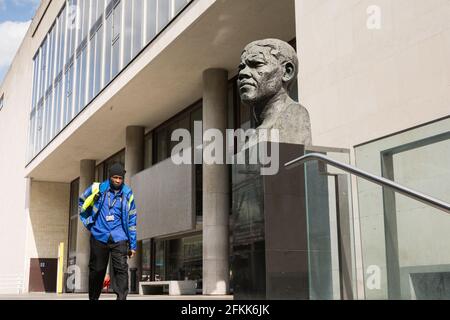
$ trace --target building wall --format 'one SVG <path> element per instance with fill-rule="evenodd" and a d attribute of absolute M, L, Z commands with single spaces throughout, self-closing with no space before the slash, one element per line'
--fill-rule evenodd
<path fill-rule="evenodd" d="M 25 174 L 29 111 L 31 106 L 31 90 L 33 70 L 32 65 L 32 59 L 36 49 L 39 45 L 43 35 L 41 29 L 50 26 L 49 14 L 56 16 L 58 3 L 62 3 L 61 0 L 53 1 L 33 38 L 32 35 L 49 1 L 45 0 L 41 4 L 21 46 L 20 46 L 0 88 L 0 95 L 4 94 L 4 106 L 0 113 L 0 174 L 5 182 L 0 187 L 0 220 L 4 222 L 0 223 L 0 249 L 2 253 L 2 260 L 9 263 L 0 263 L 0 293 L 14 293 L 21 292 L 26 281 L 24 275 L 26 269 L 25 262 L 25 252 L 27 213 L 27 181 Z"/>
<path fill-rule="evenodd" d="M 296 0 L 296 14 L 297 46 L 300 60 L 299 93 L 300 102 L 309 110 L 311 118 L 313 144 L 317 146 L 351 148 L 351 163 L 361 165 L 353 148 L 357 145 L 444 117 L 449 115 L 450 83 L 450 2 L 443 0 L 417 1 L 405 0 L 324 0 L 320 1 Z M 361 246 L 360 217 L 366 213 L 358 211 L 357 182 L 353 176 L 352 187 L 354 216 L 356 269 L 358 275 L 357 290 L 359 299 L 364 297 L 364 275 L 367 271 L 363 265 L 363 250 L 375 249 Z M 375 250 L 382 250 L 382 243 Z M 377 298 L 371 294 L 368 298 Z"/>
<path fill-rule="evenodd" d="M 70 184 L 60 183 L 39 182 L 31 181 L 31 188 L 29 214 L 27 224 L 27 235 L 25 268 L 25 279 L 28 280 L 29 266 L 30 259 L 35 258 L 58 258 L 58 246 L 63 241 L 65 250 L 64 271 L 67 264 L 67 254 L 69 218 Z M 28 285 L 28 281 L 25 281 L 25 289 Z"/>
<path fill-rule="evenodd" d="M 173 164 L 172 159 L 169 158 L 135 175 L 131 179 L 131 185 L 135 197 L 136 205 L 138 209 L 138 221 L 137 228 L 138 240 L 143 240 L 166 235 L 194 230 L 196 221 L 194 202 L 193 173 L 194 169 L 192 165 L 177 165 Z"/>
<path fill-rule="evenodd" d="M 5 106 L 0 112 L 0 130 L 3 134 L 0 138 L 0 174 L 9 184 L 0 187 L 0 219 L 8 222 L 0 227 L 0 249 L 7 264 L 0 264 L 0 288 L 4 288 L 3 292 L 18 292 L 27 281 L 29 248 L 36 247 L 33 221 L 36 217 L 29 192 L 35 189 L 26 177 L 31 177 L 35 181 L 70 182 L 79 175 L 79 160 L 92 159 L 100 161 L 123 147 L 126 125 L 137 125 L 153 128 L 199 98 L 202 92 L 201 73 L 210 67 L 221 67 L 235 72 L 240 51 L 246 43 L 267 34 L 287 40 L 294 38 L 293 14 L 281 20 L 276 17 L 286 12 L 293 13 L 293 2 L 289 0 L 277 2 L 257 0 L 248 0 L 244 2 L 207 0 L 197 0 L 186 10 L 135 60 L 62 132 L 31 163 L 27 163 L 28 128 L 32 97 L 33 59 L 63 5 L 65 0 L 43 0 L 3 83 L 0 87 L 0 92 L 5 94 Z M 92 145 L 92 136 L 107 136 L 111 139 L 103 139 L 101 144 Z M 266 21 L 265 29 L 260 27 L 260 20 Z M 148 90 L 149 84 L 155 90 Z M 11 237 L 15 240 L 11 246 Z"/>
<path fill-rule="evenodd" d="M 327 0 L 320 1 L 296 0 L 297 44 L 300 62 L 299 96 L 301 101 L 308 109 L 311 115 L 313 144 L 340 147 L 348 147 L 449 115 L 450 82 L 450 2 L 443 0 L 417 1 L 403 0 L 347 0 L 343 1 Z M 374 15 L 366 13 L 373 4 L 380 9 L 380 29 L 368 29 Z"/>

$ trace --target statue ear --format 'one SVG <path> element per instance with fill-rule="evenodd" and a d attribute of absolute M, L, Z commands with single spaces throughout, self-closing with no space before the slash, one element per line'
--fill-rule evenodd
<path fill-rule="evenodd" d="M 294 79 L 297 71 L 293 63 L 291 62 L 286 62 L 283 66 L 284 70 L 283 79 L 283 81 L 287 83 Z"/>

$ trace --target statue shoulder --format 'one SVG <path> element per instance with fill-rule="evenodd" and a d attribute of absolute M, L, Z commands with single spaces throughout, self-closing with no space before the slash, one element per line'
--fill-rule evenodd
<path fill-rule="evenodd" d="M 302 105 L 300 103 L 294 102 L 295 103 L 290 103 L 285 109 L 284 115 L 285 119 L 289 121 L 290 122 L 296 122 L 300 120 L 307 121 L 309 122 L 310 117 L 309 114 L 308 110 Z"/>
<path fill-rule="evenodd" d="M 309 114 L 308 110 L 304 106 L 297 102 L 292 102 L 294 103 L 290 103 L 286 108 L 286 111 L 293 114 Z"/>
<path fill-rule="evenodd" d="M 307 109 L 299 103 L 295 102 L 291 103 L 287 106 L 283 115 L 279 120 L 278 127 L 281 131 L 280 132 L 281 141 L 289 143 L 294 143 L 308 145 L 312 145 L 311 132 L 311 126 L 309 113 Z"/>

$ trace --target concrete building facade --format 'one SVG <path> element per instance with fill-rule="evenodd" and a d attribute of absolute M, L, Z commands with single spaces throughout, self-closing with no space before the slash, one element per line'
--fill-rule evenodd
<path fill-rule="evenodd" d="M 1 246 L 5 263 L 0 264 L 0 294 L 53 290 L 54 266 L 60 243 L 65 243 L 64 271 L 69 278 L 72 265 L 80 269 L 80 288 L 64 288 L 68 292 L 87 292 L 88 235 L 78 218 L 77 197 L 93 182 L 106 180 L 108 167 L 116 161 L 123 162 L 127 171 L 126 181 L 137 193 L 139 255 L 128 262 L 139 280 L 196 280 L 198 292 L 207 295 L 233 293 L 232 253 L 232 185 L 230 167 L 225 165 L 175 165 L 169 157 L 176 142 L 170 140 L 172 132 L 180 127 L 195 132 L 197 121 L 204 121 L 200 130 L 250 128 L 250 112 L 239 100 L 235 81 L 241 52 L 247 43 L 261 38 L 280 38 L 296 47 L 300 63 L 298 86 L 293 94 L 308 110 L 311 116 L 313 145 L 309 150 L 322 153 L 450 203 L 449 167 L 450 153 L 450 61 L 450 2 L 443 0 L 424 1 L 376 0 L 282 0 L 278 1 L 260 0 L 43 0 L 0 88 L 0 170 L 5 182 L 0 188 Z M 337 299 L 348 297 L 343 292 L 342 262 L 336 242 L 345 228 L 351 243 L 347 269 L 351 271 L 348 290 L 353 299 L 369 299 L 450 297 L 450 292 L 437 290 L 450 274 L 449 242 L 445 227 L 450 222 L 444 212 L 384 190 L 368 182 L 346 175 L 345 179 L 349 192 L 348 224 L 344 228 L 338 214 L 340 204 L 333 201 L 334 180 L 328 177 L 329 194 L 310 194 L 310 203 L 329 202 L 324 233 L 329 249 L 328 263 L 319 265 L 310 282 L 325 276 L 329 289 L 311 291 L 311 299 Z M 37 270 L 45 270 L 49 279 L 36 276 Z M 330 174 L 343 174 L 328 167 Z"/>

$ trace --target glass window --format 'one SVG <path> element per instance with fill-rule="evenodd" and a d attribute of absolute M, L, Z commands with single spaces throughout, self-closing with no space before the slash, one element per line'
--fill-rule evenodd
<path fill-rule="evenodd" d="M 85 105 L 86 87 L 86 83 L 85 79 L 86 75 L 86 60 L 87 50 L 86 41 L 82 45 L 81 52 L 78 54 L 77 59 L 76 83 L 75 105 L 74 104 L 75 111 L 75 115 L 79 113 Z"/>
<path fill-rule="evenodd" d="M 68 32 L 69 34 L 67 52 L 66 59 L 68 59 L 74 55 L 76 50 L 76 38 L 78 27 L 78 19 L 79 19 L 77 7 L 78 4 L 78 0 L 70 0 L 71 9 L 72 8 L 76 8 L 68 11 Z"/>
<path fill-rule="evenodd" d="M 197 288 L 201 288 L 202 272 L 202 234 L 176 239 L 166 240 L 154 240 L 155 252 L 154 266 L 155 274 L 155 281 L 184 280 L 197 280 L 198 282 Z"/>
<path fill-rule="evenodd" d="M 156 35 L 157 31 L 157 27 L 156 23 L 157 17 L 157 0 L 146 0 L 146 10 L 147 14 L 146 27 L 146 41 L 147 43 L 154 39 Z"/>
<path fill-rule="evenodd" d="M 104 69 L 104 86 L 106 86 L 109 82 L 111 78 L 111 57 L 112 25 L 113 15 L 111 12 L 106 18 L 105 42 Z"/>
<path fill-rule="evenodd" d="M 99 19 L 101 15 L 105 13 L 105 9 L 107 4 L 106 1 L 107 0 L 98 0 L 98 4 L 97 15 Z M 108 0 L 109 3 L 112 0 Z"/>
<path fill-rule="evenodd" d="M 194 122 L 202 121 L 203 116 L 202 112 L 202 108 L 201 103 L 199 106 L 194 109 L 191 113 L 190 118 L 190 130 L 192 138 L 193 140 L 194 136 Z M 193 144 L 193 141 L 192 142 Z"/>
<path fill-rule="evenodd" d="M 40 151 L 42 144 L 43 124 L 43 100 L 40 100 L 42 101 L 38 104 L 37 113 L 37 121 L 36 146 L 35 154 L 36 154 Z"/>
<path fill-rule="evenodd" d="M 81 93 L 79 89 L 80 89 L 80 82 L 82 78 L 81 76 L 82 76 L 81 72 L 82 62 L 81 53 L 77 56 L 76 69 L 75 76 L 76 88 L 74 98 L 74 116 L 77 115 L 80 109 L 80 103 Z"/>
<path fill-rule="evenodd" d="M 41 70 L 40 64 L 41 62 L 41 49 L 39 49 L 35 59 L 36 73 L 35 72 L 36 80 L 36 93 L 35 98 L 36 96 L 35 105 L 36 106 L 37 105 L 41 96 L 40 95 L 40 88 Z"/>
<path fill-rule="evenodd" d="M 47 38 L 44 43 L 41 49 L 40 58 L 40 88 L 39 97 L 40 99 L 44 97 L 46 80 L 47 68 L 47 46 L 48 38 Z"/>
<path fill-rule="evenodd" d="M 125 19 L 124 24 L 124 50 L 123 48 L 124 54 L 124 65 L 126 65 L 131 61 L 132 51 L 132 32 L 133 26 L 132 21 L 133 13 L 132 8 L 133 10 L 133 4 L 134 0 L 123 0 L 124 2 L 124 15 Z"/>
<path fill-rule="evenodd" d="M 56 82 L 55 87 L 55 107 L 56 109 L 54 113 L 53 122 L 53 136 L 54 136 L 59 132 L 61 128 L 62 114 L 62 109 L 63 107 L 61 102 L 65 100 L 62 98 L 63 92 L 62 79 L 62 75 L 61 72 L 55 81 Z"/>
<path fill-rule="evenodd" d="M 63 75 L 62 77 L 64 62 L 64 55 L 66 36 L 66 27 L 65 23 L 66 17 L 66 9 L 64 9 L 60 15 L 58 19 L 58 51 L 57 66 L 55 83 L 55 109 L 53 124 L 54 123 L 53 137 L 60 131 L 62 122 L 62 117 L 64 106 L 65 99 L 63 97 Z"/>
<path fill-rule="evenodd" d="M 154 266 L 155 264 L 154 271 L 155 269 L 154 277 L 154 281 L 162 281 L 166 280 L 165 271 L 165 241 L 161 240 L 156 240 L 155 243 L 155 255 Z"/>
<path fill-rule="evenodd" d="M 65 74 L 65 92 L 65 99 L 64 120 L 64 126 L 67 125 L 72 118 L 73 94 L 73 90 L 74 70 L 74 66 L 72 61 L 68 67 L 68 69 Z"/>
<path fill-rule="evenodd" d="M 153 159 L 153 136 L 152 132 L 145 136 L 145 152 L 144 165 L 144 169 L 151 167 L 153 163 L 152 161 Z"/>
<path fill-rule="evenodd" d="M 46 111 L 45 110 L 46 115 L 45 118 L 46 118 L 44 126 L 45 126 L 45 145 L 50 141 L 52 132 L 52 117 L 55 109 L 54 104 L 54 93 L 53 82 L 55 78 L 55 74 L 54 73 L 56 61 L 55 56 L 56 52 L 56 23 L 52 28 L 50 33 L 49 40 L 49 53 L 48 74 L 47 78 Z"/>
<path fill-rule="evenodd" d="M 64 9 L 58 19 L 58 34 L 59 38 L 58 43 L 59 46 L 58 51 L 58 55 L 57 72 L 58 72 L 62 71 L 64 62 L 64 50 L 66 38 L 66 29 L 65 22 L 66 16 L 65 9 Z"/>
<path fill-rule="evenodd" d="M 70 188 L 71 195 L 70 200 L 69 228 L 69 236 L 68 251 L 70 257 L 76 254 L 77 233 L 78 217 L 78 199 L 80 194 L 79 185 L 79 178 L 71 183 Z"/>
<path fill-rule="evenodd" d="M 100 163 L 96 168 L 95 179 L 96 182 L 103 182 L 105 180 L 104 175 L 104 163 Z"/>
<path fill-rule="evenodd" d="M 33 83 L 32 102 L 32 107 L 33 109 L 36 105 L 37 101 L 37 88 L 38 84 L 39 72 L 38 55 L 36 55 L 33 60 L 34 65 L 33 78 Z"/>
<path fill-rule="evenodd" d="M 197 218 L 202 216 L 202 208 L 203 200 L 202 202 L 203 193 L 202 164 L 195 164 L 194 182 L 195 184 L 195 209 Z M 191 145 L 194 145 L 194 122 L 198 121 L 202 121 L 203 116 L 202 111 L 201 105 L 194 109 L 190 115 L 190 129 L 192 141 L 191 140 Z"/>
<path fill-rule="evenodd" d="M 113 78 L 118 74 L 120 65 L 120 42 L 119 40 L 115 40 L 117 41 L 113 42 L 112 55 L 112 71 L 111 69 L 112 74 L 112 78 Z"/>
<path fill-rule="evenodd" d="M 115 5 L 115 6 L 113 10 L 113 24 L 112 37 L 113 41 L 120 36 L 121 30 L 121 17 L 122 7 L 120 1 Z"/>
<path fill-rule="evenodd" d="M 447 284 L 450 279 L 450 220 L 447 213 L 438 209 L 365 181 L 358 178 L 358 193 L 360 224 L 364 270 L 373 270 L 365 274 L 365 283 L 369 283 L 375 266 L 378 267 L 379 287 L 376 291 L 369 285 L 365 287 L 366 299 L 449 299 L 450 289 Z M 362 169 L 394 181 L 400 184 L 446 202 L 450 202 L 450 118 L 447 118 L 359 146 L 355 147 L 356 166 Z"/>
<path fill-rule="evenodd" d="M 33 137 L 34 129 L 34 119 L 35 109 L 31 109 L 33 110 L 30 113 L 30 120 L 28 138 L 28 144 L 27 155 L 27 159 L 31 159 L 33 156 L 33 151 L 34 141 Z"/>
<path fill-rule="evenodd" d="M 54 75 L 53 73 L 55 61 L 54 57 L 55 55 L 55 26 L 53 26 L 49 36 L 49 51 L 48 70 L 48 74 L 46 86 L 48 89 L 52 84 L 53 79 L 54 81 Z"/>
<path fill-rule="evenodd" d="M 83 5 L 82 22 L 82 27 L 81 36 L 82 40 L 80 41 L 84 41 L 87 37 L 89 32 L 89 17 L 90 11 L 89 13 L 90 7 L 90 1 L 82 1 Z"/>
<path fill-rule="evenodd" d="M 98 4 L 98 0 L 91 0 L 89 1 L 90 5 L 90 12 L 89 29 L 90 29 L 93 27 L 96 22 L 98 18 L 97 11 Z"/>
<path fill-rule="evenodd" d="M 157 162 L 159 162 L 165 160 L 168 156 L 168 147 L 167 128 L 159 129 L 156 133 L 157 153 Z"/>
<path fill-rule="evenodd" d="M 88 89 L 87 87 L 88 93 L 88 101 L 92 100 L 94 96 L 94 77 L 95 67 L 96 50 L 95 52 L 96 46 L 96 38 L 95 33 L 90 39 L 89 58 L 89 62 L 88 81 Z"/>
<path fill-rule="evenodd" d="M 162 30 L 168 23 L 170 19 L 170 5 L 171 1 L 163 0 L 158 0 L 158 32 Z"/>
<path fill-rule="evenodd" d="M 187 4 L 190 1 L 188 0 L 175 0 L 174 3 L 175 1 L 174 6 L 175 4 L 174 13 L 175 15 L 181 11 Z"/>
<path fill-rule="evenodd" d="M 193 109 L 188 110 L 181 113 L 168 123 L 163 126 L 155 130 L 156 155 L 155 162 L 159 162 L 166 159 L 170 156 L 172 148 L 179 143 L 175 141 L 171 141 L 171 135 L 174 130 L 181 128 L 185 129 L 190 130 L 192 139 L 194 137 L 193 133 L 194 129 L 194 121 L 201 121 L 202 117 L 202 110 L 201 106 L 198 106 Z"/>
<path fill-rule="evenodd" d="M 108 177 L 108 173 L 110 168 L 114 163 L 118 162 L 125 166 L 125 150 L 123 150 L 103 162 L 104 171 L 103 174 L 103 178 L 106 180 Z"/>
<path fill-rule="evenodd" d="M 102 85 L 102 74 L 101 76 L 102 67 L 103 61 L 102 63 L 103 41 L 103 25 L 101 25 L 98 30 L 96 36 L 96 49 L 95 68 L 94 77 L 95 81 L 94 92 L 93 96 L 95 96 L 100 92 Z"/>
<path fill-rule="evenodd" d="M 113 10 L 113 19 L 112 42 L 112 79 L 116 76 L 120 70 L 120 41 L 122 13 L 122 6 L 120 1 Z"/>
<path fill-rule="evenodd" d="M 62 10 L 33 59 L 33 73 L 32 110 L 35 109 L 34 116 L 30 116 L 30 121 L 36 121 L 30 124 L 30 144 L 33 143 L 33 151 L 43 147 L 89 103 L 121 70 L 127 64 L 142 50 L 143 46 L 154 38 L 169 22 L 173 15 L 179 12 L 190 1 L 182 0 L 93 0 L 88 1 L 68 0 Z"/>
<path fill-rule="evenodd" d="M 190 129 L 189 122 L 189 114 L 185 114 L 187 115 L 183 115 L 182 119 L 176 121 L 170 125 L 169 124 L 168 131 L 168 155 L 170 158 L 172 151 L 172 149 L 180 142 L 176 141 L 172 141 L 171 138 L 173 132 L 177 129 L 185 129 L 189 130 Z"/>
<path fill-rule="evenodd" d="M 79 110 L 82 110 L 86 105 L 86 81 L 85 81 L 87 74 L 87 47 L 86 47 L 82 50 L 81 57 L 81 77 L 79 85 L 80 98 Z"/>
<path fill-rule="evenodd" d="M 133 0 L 133 52 L 132 50 L 133 55 L 132 56 L 134 57 L 139 53 L 142 48 L 142 38 L 143 22 L 142 24 L 143 18 L 143 0 Z"/>
<path fill-rule="evenodd" d="M 43 145 L 45 146 L 49 142 L 50 136 L 51 118 L 52 98 L 52 90 L 50 89 L 46 95 L 45 103 L 44 108 L 44 114 L 43 131 L 44 129 L 43 138 Z"/>
<path fill-rule="evenodd" d="M 141 268 L 142 272 L 141 281 L 150 281 L 151 279 L 151 240 L 143 240 L 142 243 L 141 248 L 142 252 L 141 257 Z"/>
<path fill-rule="evenodd" d="M 36 132 L 36 121 L 37 107 L 35 107 L 32 111 L 30 117 L 31 122 L 30 131 L 30 139 L 31 143 L 29 149 L 29 153 L 30 157 L 34 157 L 35 153 L 35 149 L 36 139 L 35 140 Z"/>

